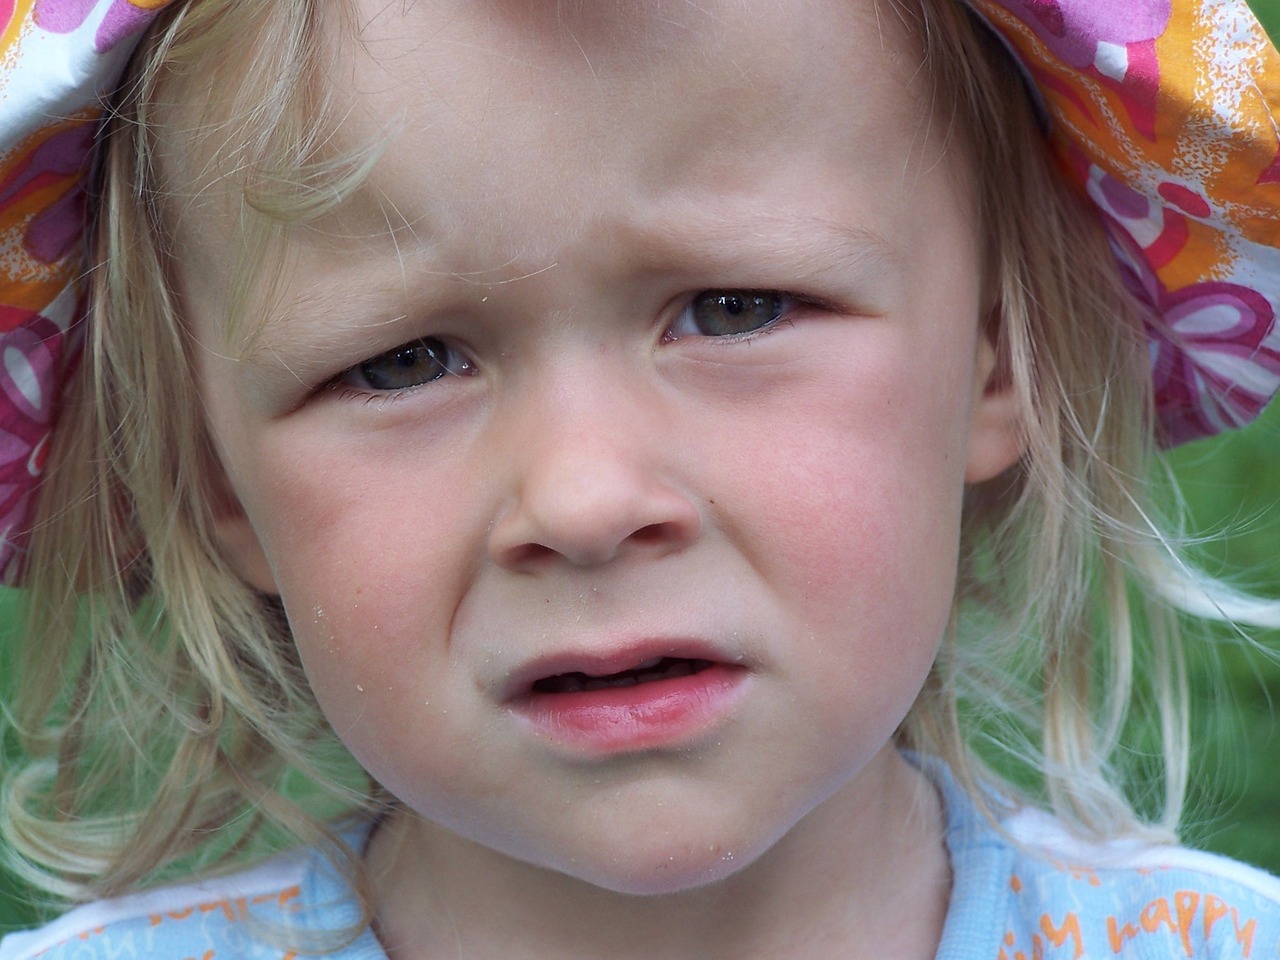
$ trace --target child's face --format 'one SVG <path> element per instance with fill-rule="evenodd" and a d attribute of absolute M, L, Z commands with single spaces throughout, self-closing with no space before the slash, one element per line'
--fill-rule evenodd
<path fill-rule="evenodd" d="M 294 231 L 284 295 L 247 357 L 226 359 L 219 296 L 235 241 L 222 222 L 186 221 L 181 267 L 212 429 L 238 504 L 221 518 L 226 546 L 251 581 L 282 596 L 315 695 L 339 735 L 378 781 L 429 822 L 409 835 L 424 847 L 450 835 L 617 891 L 678 891 L 746 867 L 823 804 L 866 804 L 858 834 L 871 845 L 888 825 L 900 774 L 890 740 L 924 682 L 952 606 L 962 487 L 1002 470 L 1018 455 L 1007 395 L 986 388 L 993 352 L 980 334 L 982 266 L 964 145 L 924 112 L 918 56 L 893 12 L 868 3 L 477 4 L 432 0 L 408 6 L 369 2 L 361 46 L 346 43 L 332 73 L 346 117 L 344 145 L 393 133 L 367 185 L 329 222 Z M 640 667 L 652 682 L 583 690 L 581 680 Z"/>

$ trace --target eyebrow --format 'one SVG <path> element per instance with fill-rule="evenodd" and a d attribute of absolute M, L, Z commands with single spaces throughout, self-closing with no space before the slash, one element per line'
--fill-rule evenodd
<path fill-rule="evenodd" d="M 624 221 L 618 227 L 623 243 L 632 250 L 632 262 L 621 261 L 620 270 L 691 273 L 733 271 L 738 264 L 758 266 L 765 251 L 799 288 L 831 276 L 886 271 L 901 265 L 905 255 L 878 232 L 858 224 L 806 213 L 746 210 L 736 204 L 721 215 L 704 210 L 696 216 L 688 209 L 642 222 Z M 327 364 L 331 339 L 350 340 L 355 328 L 372 331 L 409 320 L 403 309 L 427 287 L 422 278 L 434 275 L 443 283 L 466 280 L 466 276 L 443 269 L 424 271 L 422 266 L 405 268 L 404 252 L 394 237 L 386 240 L 395 250 L 395 274 L 409 276 L 405 293 L 354 292 L 347 285 L 315 284 L 284 294 L 250 339 L 240 358 L 248 368 L 278 370 L 282 365 L 301 380 L 311 379 L 313 368 Z M 321 317 L 330 335 L 310 336 L 294 341 L 290 334 L 293 324 L 308 316 Z M 515 278 L 490 281 L 503 284 L 554 269 L 554 262 L 539 269 L 514 268 Z M 383 275 L 387 267 L 360 259 L 356 269 L 365 274 Z M 434 308 L 445 308 L 464 299 L 459 294 L 444 294 Z M 365 316 L 358 324 L 338 323 L 342 316 Z M 423 263 L 430 263 L 430 244 L 415 248 L 427 254 Z M 744 235 L 744 224 L 753 228 Z"/>
<path fill-rule="evenodd" d="M 905 256 L 877 231 L 862 225 L 810 214 L 760 211 L 748 215 L 752 223 L 760 225 L 757 236 L 762 236 L 771 228 L 775 231 L 767 236 L 771 244 L 783 240 L 784 247 L 771 249 L 801 283 L 835 272 L 873 267 L 893 268 L 901 265 Z M 697 265 L 726 262 L 724 251 L 741 258 L 758 257 L 762 245 L 743 238 L 741 230 L 744 217 L 738 213 L 732 217 L 708 218 L 699 221 L 699 235 L 689 240 L 678 225 L 670 230 L 654 229 L 650 235 L 671 250 L 687 249 L 687 260 Z M 718 241 L 716 253 L 706 254 L 707 240 Z"/>
<path fill-rule="evenodd" d="M 345 285 L 340 288 L 313 285 L 281 297 L 275 307 L 266 314 L 237 359 L 248 369 L 277 371 L 282 366 L 302 381 L 309 380 L 315 368 L 328 365 L 332 341 L 350 338 L 356 330 L 375 332 L 378 328 L 393 326 L 410 319 L 406 313 L 382 309 L 389 300 L 363 293 L 358 295 Z M 292 334 L 296 324 L 309 316 L 323 318 L 322 335 L 295 338 Z M 339 324 L 337 319 L 344 316 L 365 316 L 358 324 Z"/>

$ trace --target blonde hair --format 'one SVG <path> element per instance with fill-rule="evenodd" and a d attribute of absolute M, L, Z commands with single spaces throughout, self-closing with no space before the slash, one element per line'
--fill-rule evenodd
<path fill-rule="evenodd" d="M 157 128 L 173 115 L 167 94 L 196 77 L 219 96 L 191 130 L 236 175 L 248 229 L 242 285 L 262 281 L 251 269 L 290 223 L 325 214 L 357 183 L 373 156 L 329 158 L 324 147 L 334 120 L 324 98 L 321 2 L 292 0 L 263 4 L 202 0 L 176 5 L 155 25 L 135 59 L 104 142 L 88 339 L 51 453 L 29 565 L 25 658 L 13 716 L 28 759 L 7 775 L 0 827 L 26 880 L 62 898 L 92 899 L 137 889 L 177 869 L 193 873 L 224 869 L 281 842 L 321 842 L 340 858 L 325 818 L 385 802 L 376 785 L 361 783 L 313 701 L 277 600 L 249 590 L 218 553 L 207 476 L 216 467 L 194 382 L 189 341 L 171 283 L 167 222 L 182 198 L 169 195 L 156 159 Z M 994 744 L 1041 775 L 1040 794 L 1068 823 L 1089 836 L 1170 835 L 1178 818 L 1186 768 L 1185 689 L 1175 627 L 1149 587 L 1173 557 L 1144 500 L 1154 457 L 1149 375 L 1141 325 L 1095 216 L 1056 173 L 1018 71 L 996 40 L 953 0 L 891 1 L 922 41 L 935 117 L 950 121 L 949 136 L 972 154 L 992 276 L 993 320 L 1003 370 L 1022 404 L 1027 454 L 1009 474 L 968 492 L 954 621 L 935 668 L 900 735 L 902 745 L 943 758 L 976 797 L 1020 796 L 980 744 Z M 1126 710 L 1144 697 L 1161 717 L 1164 799 L 1159 819 L 1140 816 L 1120 786 Z"/>
<path fill-rule="evenodd" d="M 1122 280 L 1097 214 L 1068 184 L 1050 153 L 1021 73 L 989 32 L 957 4 L 931 4 L 917 24 L 941 115 L 963 118 L 972 125 L 964 136 L 972 153 L 995 288 L 998 349 L 1021 409 L 1027 450 L 1014 472 L 967 492 L 955 617 L 932 675 L 903 732 L 908 745 L 943 756 L 981 804 L 988 795 L 979 785 L 996 782 L 1006 796 L 1019 795 L 977 753 L 1040 775 L 1039 790 L 1054 812 L 1082 835 L 1097 838 L 1125 835 L 1172 841 L 1181 815 L 1188 770 L 1187 693 L 1177 620 L 1163 598 L 1165 583 L 1186 581 L 1173 538 L 1161 528 L 1150 492 L 1160 468 L 1144 320 Z M 1127 720 L 1135 703 L 1156 720 L 1160 740 L 1156 758 L 1139 772 L 1121 766 L 1144 758 L 1124 748 Z M 1162 784 L 1160 798 L 1127 796 L 1121 785 Z"/>
<path fill-rule="evenodd" d="M 322 843 L 342 856 L 323 815 L 369 803 L 368 789 L 352 789 L 352 775 L 326 769 L 326 760 L 343 764 L 300 668 L 279 603 L 248 588 L 219 554 L 207 479 L 216 467 L 196 387 L 190 346 L 170 279 L 168 224 L 186 198 L 166 195 L 157 155 L 159 126 L 174 114 L 165 92 L 184 83 L 206 84 L 220 96 L 191 121 L 191 135 L 220 148 L 220 161 L 236 168 L 249 227 L 233 302 L 242 302 L 255 275 L 253 263 L 278 238 L 287 219 L 322 214 L 342 187 L 344 164 L 318 160 L 328 120 L 318 78 L 324 5 L 304 0 L 267 4 L 177 3 L 147 37 L 124 81 L 122 103 L 108 122 L 103 148 L 85 355 L 71 377 L 39 504 L 28 567 L 23 629 L 40 644 L 25 643 L 13 715 L 28 761 L 6 779 L 2 825 L 25 880 L 60 897 L 78 900 L 115 895 L 155 880 L 157 871 L 180 861 L 190 871 L 218 870 L 244 858 L 246 851 L 298 839 Z M 225 58 L 233 50 L 245 51 L 252 64 Z M 328 191 L 314 189 L 322 167 Z"/>

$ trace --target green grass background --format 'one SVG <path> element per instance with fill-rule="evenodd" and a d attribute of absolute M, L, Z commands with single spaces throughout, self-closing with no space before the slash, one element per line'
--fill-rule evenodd
<path fill-rule="evenodd" d="M 1194 732 L 1197 761 L 1191 792 L 1193 803 L 1187 840 L 1280 873 L 1280 721 L 1276 710 L 1280 694 L 1280 632 L 1254 632 L 1259 646 L 1252 648 L 1225 631 L 1217 631 L 1222 641 L 1192 648 L 1192 681 L 1196 712 Z M 1280 403 L 1273 403 L 1262 419 L 1247 430 L 1173 451 L 1170 457 L 1184 489 L 1198 534 L 1227 533 L 1207 540 L 1197 551 L 1202 568 L 1270 597 L 1280 598 Z"/>
<path fill-rule="evenodd" d="M 1255 635 L 1261 649 L 1252 648 L 1225 634 L 1208 655 L 1193 650 L 1192 678 L 1196 710 L 1194 733 L 1196 759 L 1187 834 L 1189 842 L 1280 872 L 1280 732 L 1275 705 L 1280 696 L 1280 633 Z M 1199 549 L 1199 559 L 1210 572 L 1231 578 L 1266 595 L 1280 598 L 1280 406 L 1278 402 L 1250 429 L 1174 451 L 1169 457 L 1182 483 L 1197 532 L 1214 535 Z M 33 923 L 35 913 L 24 903 L 20 885 L 0 871 L 0 931 Z M 8 655 L 13 643 L 12 596 L 0 592 L 0 698 L 9 683 Z M 1255 0 L 1253 6 L 1274 37 L 1280 35 L 1280 0 Z M 0 744 L 0 776 L 7 757 L 13 756 L 10 744 Z"/>

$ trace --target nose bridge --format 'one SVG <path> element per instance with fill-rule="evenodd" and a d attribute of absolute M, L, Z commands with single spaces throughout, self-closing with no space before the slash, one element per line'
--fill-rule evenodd
<path fill-rule="evenodd" d="M 579 514 L 608 497 L 623 498 L 630 487 L 640 482 L 646 470 L 646 439 L 656 439 L 654 426 L 645 423 L 643 404 L 625 394 L 617 380 L 610 387 L 607 378 L 594 374 L 568 376 L 555 382 L 540 398 L 527 404 L 522 433 L 526 450 L 520 484 L 523 498 L 539 503 L 556 493 L 575 505 Z"/>
<path fill-rule="evenodd" d="M 697 509 L 673 472 L 676 441 L 656 391 L 646 388 L 642 378 L 625 374 L 613 364 L 580 362 L 558 364 L 559 374 L 522 392 L 508 428 L 513 486 L 511 501 L 491 532 L 491 553 L 500 563 L 515 566 L 537 563 L 556 555 L 578 566 L 608 562 L 622 551 L 641 549 L 660 551 L 677 548 L 696 535 L 700 522 Z"/>
<path fill-rule="evenodd" d="M 570 433 L 587 433 L 590 439 L 605 443 L 617 442 L 628 448 L 640 446 L 632 434 L 661 403 L 659 391 L 638 368 L 643 363 L 626 355 L 624 348 L 611 345 L 603 336 L 600 343 L 585 343 L 576 349 L 568 345 L 563 361 L 555 364 L 544 389 L 531 389 L 528 406 L 543 423 Z"/>

